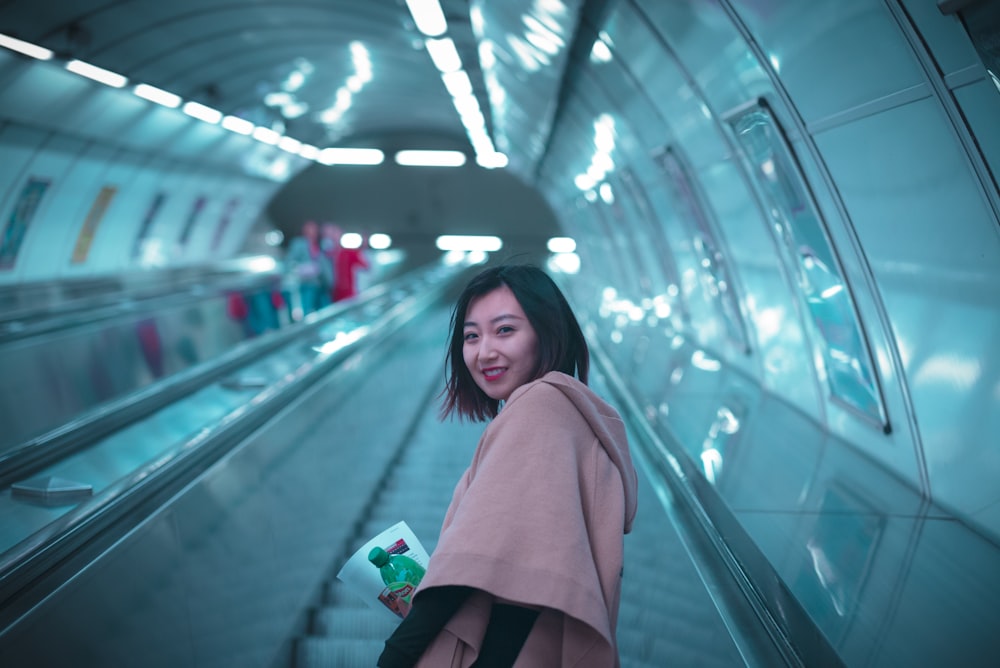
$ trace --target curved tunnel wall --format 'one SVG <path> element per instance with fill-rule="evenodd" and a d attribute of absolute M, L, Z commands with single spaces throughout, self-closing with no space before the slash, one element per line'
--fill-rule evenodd
<path fill-rule="evenodd" d="M 584 15 L 578 39 L 603 42 L 612 56 L 606 63 L 583 56 L 567 64 L 563 94 L 537 180 L 566 233 L 579 239 L 586 287 L 576 297 L 606 323 L 601 334 L 622 360 L 636 360 L 636 347 L 663 345 L 675 331 L 793 407 L 997 540 L 1000 536 L 999 455 L 987 436 L 1000 428 L 1000 370 L 994 344 L 1000 325 L 1000 249 L 996 177 L 1000 174 L 999 97 L 960 22 L 925 0 L 677 3 L 624 1 L 601 3 L 600 15 Z M 166 264 L 188 263 L 235 253 L 285 178 L 307 163 L 288 157 L 279 177 L 275 149 L 68 74 L 58 68 L 0 52 L 0 215 L 6 230 L 24 232 L 17 254 L 0 273 L 0 284 L 127 271 L 136 265 L 142 236 L 159 242 Z M 803 285 L 805 258 L 822 261 L 840 280 L 842 329 L 877 407 L 868 411 L 831 394 L 829 333 Z M 575 182 L 593 164 L 597 121 L 614 140 L 613 169 L 584 191 Z M 816 248 L 805 255 L 799 233 Z M 84 260 L 72 261 L 82 242 Z"/>
<path fill-rule="evenodd" d="M 196 121 L 178 110 L 164 108 L 123 91 L 91 82 L 50 63 L 28 59 L 4 50 L 0 55 L 0 212 L 4 233 L 0 255 L 0 284 L 124 274 L 146 268 L 191 265 L 236 255 L 286 173 L 305 165 L 305 160 L 213 125 Z"/>
<path fill-rule="evenodd" d="M 589 58 L 569 64 L 566 96 L 542 170 L 542 187 L 569 234 L 582 240 L 583 274 L 599 277 L 580 298 L 589 300 L 605 284 L 616 289 L 606 301 L 604 337 L 611 348 L 638 339 L 645 345 L 668 345 L 671 330 L 689 336 L 706 354 L 725 361 L 930 497 L 995 537 L 1000 536 L 1000 500 L 995 490 L 1000 461 L 985 434 L 996 433 L 1000 376 L 993 350 L 1000 320 L 1000 248 L 995 175 L 1000 172 L 1000 150 L 990 118 L 1000 117 L 1000 97 L 957 19 L 926 3 L 669 3 L 628 2 L 612 3 L 605 15 L 585 21 L 584 29 L 613 55 L 606 63 Z M 573 181 L 594 163 L 596 126 L 613 127 L 613 169 L 592 189 L 582 190 Z M 851 399 L 849 389 L 835 381 L 837 357 L 850 349 L 860 353 L 846 364 L 869 386 L 875 407 Z M 824 287 L 806 285 L 822 256 L 839 280 Z M 831 287 L 840 294 L 840 306 L 822 296 Z M 664 299 L 671 315 L 654 317 Z M 806 250 L 807 241 L 820 248 L 826 240 L 827 252 Z"/>

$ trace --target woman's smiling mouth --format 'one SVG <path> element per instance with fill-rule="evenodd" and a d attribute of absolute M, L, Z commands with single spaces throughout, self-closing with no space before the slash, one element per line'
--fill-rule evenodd
<path fill-rule="evenodd" d="M 490 367 L 492 368 L 483 369 L 482 372 L 484 377 L 486 381 L 491 382 L 497 380 L 505 374 L 507 368 L 501 367 Z"/>

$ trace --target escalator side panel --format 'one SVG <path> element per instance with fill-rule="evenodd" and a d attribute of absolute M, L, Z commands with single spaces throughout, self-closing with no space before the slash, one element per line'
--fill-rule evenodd
<path fill-rule="evenodd" d="M 6 666 L 65 665 L 163 666 L 270 665 L 288 650 L 295 620 L 339 556 L 414 415 L 431 383 L 441 382 L 446 314 L 438 309 L 403 328 L 378 347 L 332 373 L 140 524 L 122 540 L 84 568 L 0 633 L 0 663 Z"/>

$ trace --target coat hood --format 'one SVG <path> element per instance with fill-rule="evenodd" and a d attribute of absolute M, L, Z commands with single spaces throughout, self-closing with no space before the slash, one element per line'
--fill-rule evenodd
<path fill-rule="evenodd" d="M 556 388 L 569 399 L 585 419 L 598 438 L 609 457 L 621 475 L 625 496 L 625 532 L 630 533 L 637 507 L 637 474 L 630 454 L 624 422 L 617 411 L 580 380 L 561 372 L 553 371 L 548 373 L 535 383 L 545 383 Z M 514 401 L 534 383 L 529 383 L 515 390 L 507 401 L 508 405 Z"/>

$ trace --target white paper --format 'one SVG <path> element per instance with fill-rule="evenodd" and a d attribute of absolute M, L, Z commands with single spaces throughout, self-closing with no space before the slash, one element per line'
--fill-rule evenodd
<path fill-rule="evenodd" d="M 429 556 L 419 540 L 405 522 L 401 521 L 383 531 L 359 548 L 347 561 L 336 577 L 363 599 L 371 607 L 384 611 L 397 620 L 405 616 L 409 609 L 408 604 L 404 601 L 397 600 L 391 595 L 382 579 L 379 569 L 368 560 L 369 552 L 376 547 L 381 547 L 390 554 L 401 554 L 414 560 L 417 564 L 426 569 L 429 561 Z"/>

